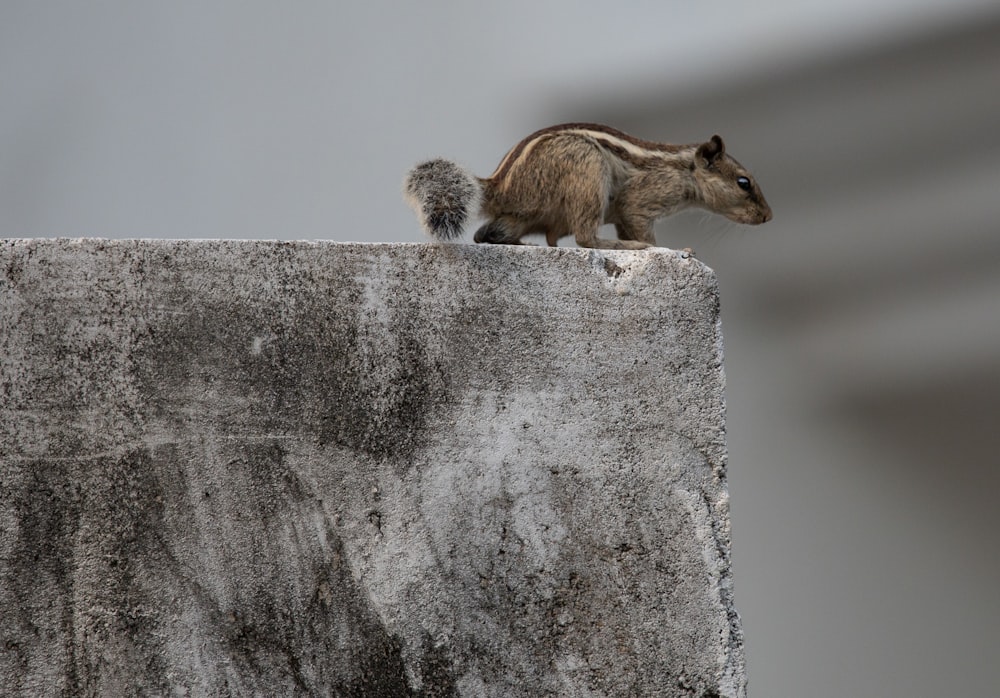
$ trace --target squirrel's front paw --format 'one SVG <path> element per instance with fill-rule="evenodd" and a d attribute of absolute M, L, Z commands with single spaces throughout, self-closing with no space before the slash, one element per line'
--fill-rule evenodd
<path fill-rule="evenodd" d="M 639 241 L 626 240 L 620 241 L 623 249 L 640 250 L 649 248 L 654 246 L 649 243 Z"/>

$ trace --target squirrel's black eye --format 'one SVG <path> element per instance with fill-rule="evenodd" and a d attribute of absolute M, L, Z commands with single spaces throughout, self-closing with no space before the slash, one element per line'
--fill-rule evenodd
<path fill-rule="evenodd" d="M 750 191 L 751 187 L 751 183 L 749 178 L 740 176 L 736 181 L 737 185 L 744 191 Z"/>

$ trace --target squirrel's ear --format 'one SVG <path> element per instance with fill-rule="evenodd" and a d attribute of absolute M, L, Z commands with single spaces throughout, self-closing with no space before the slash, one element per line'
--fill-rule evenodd
<path fill-rule="evenodd" d="M 706 164 L 712 164 L 725 153 L 725 144 L 719 135 L 713 135 L 711 139 L 698 147 L 697 154 L 700 159 L 704 160 Z"/>

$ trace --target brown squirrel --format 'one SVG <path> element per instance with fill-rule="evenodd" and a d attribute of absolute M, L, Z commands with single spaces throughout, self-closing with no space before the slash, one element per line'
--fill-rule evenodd
<path fill-rule="evenodd" d="M 672 145 L 641 140 L 609 127 L 597 124 L 573 123 L 549 127 L 533 133 L 509 151 L 489 178 L 478 178 L 454 162 L 438 158 L 417 165 L 405 176 L 404 195 L 417 214 L 424 229 L 433 237 L 444 240 L 460 237 L 468 219 L 478 213 L 489 220 L 475 232 L 475 242 L 520 244 L 523 235 L 542 233 L 550 246 L 556 246 L 559 238 L 572 235 L 579 246 L 593 248 L 641 249 L 655 244 L 653 222 L 688 207 L 700 207 L 744 224 L 760 224 L 771 220 L 772 212 L 754 178 L 728 154 L 718 134 L 702 144 Z M 600 239 L 597 235 L 601 223 L 614 223 L 619 240 Z"/>

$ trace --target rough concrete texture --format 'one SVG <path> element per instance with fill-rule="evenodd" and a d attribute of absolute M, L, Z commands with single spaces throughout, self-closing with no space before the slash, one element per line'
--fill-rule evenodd
<path fill-rule="evenodd" d="M 4 695 L 661 696 L 745 696 L 742 640 L 731 589 L 721 340 L 716 278 L 702 263 L 668 251 L 621 252 L 495 246 L 89 240 L 0 242 L 0 681 Z"/>

